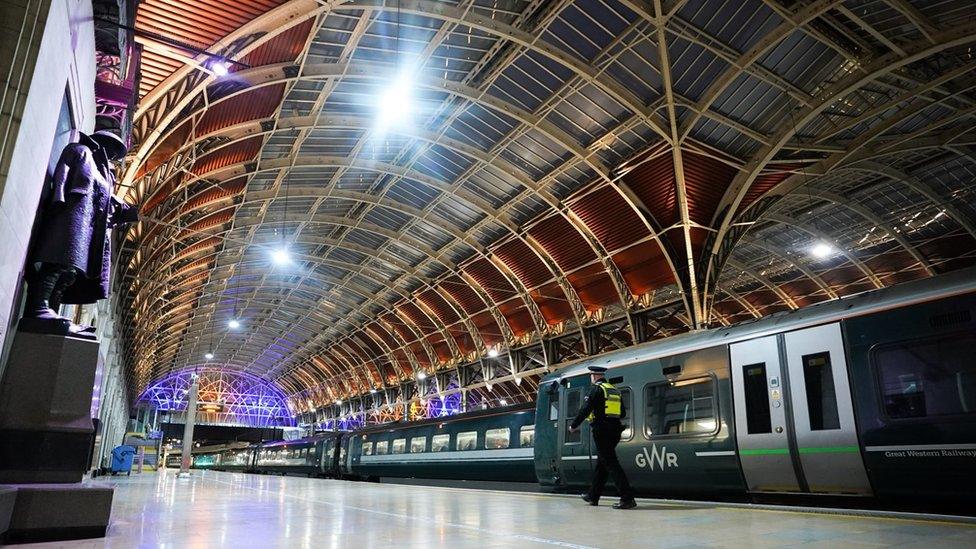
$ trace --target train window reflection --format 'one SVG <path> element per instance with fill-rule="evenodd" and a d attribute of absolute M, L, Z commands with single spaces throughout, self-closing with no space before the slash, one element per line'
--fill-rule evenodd
<path fill-rule="evenodd" d="M 632 437 L 633 431 L 632 390 L 629 388 L 620 387 L 621 399 L 624 415 L 621 419 L 624 429 L 621 434 L 621 440 L 628 440 Z"/>
<path fill-rule="evenodd" d="M 564 419 L 565 438 L 564 439 L 566 444 L 581 442 L 581 428 L 574 431 L 570 429 L 572 422 L 579 410 L 580 404 L 580 389 L 574 389 L 568 393 L 566 404 L 566 416 Z"/>
<path fill-rule="evenodd" d="M 972 351 L 976 346 L 976 334 L 956 334 L 894 344 L 880 348 L 873 353 L 872 360 L 876 368 L 886 414 L 890 419 L 903 419 L 935 416 L 968 415 L 976 414 L 976 362 L 972 358 Z"/>
<path fill-rule="evenodd" d="M 549 392 L 549 420 L 554 421 L 558 420 L 559 410 L 559 394 L 558 390 Z"/>
<path fill-rule="evenodd" d="M 431 452 L 441 452 L 449 450 L 450 434 L 440 434 L 432 436 Z"/>
<path fill-rule="evenodd" d="M 426 451 L 426 436 L 422 436 L 420 437 L 414 437 L 410 439 L 410 453 L 422 453 Z"/>
<path fill-rule="evenodd" d="M 510 428 L 504 428 L 490 429 L 486 431 L 485 445 L 487 449 L 504 449 L 509 447 L 510 439 Z"/>
<path fill-rule="evenodd" d="M 519 446 L 523 448 L 532 447 L 534 446 L 535 425 L 525 425 L 520 428 L 519 439 Z"/>
<path fill-rule="evenodd" d="M 811 431 L 840 429 L 837 400 L 829 352 L 822 352 L 816 354 L 806 355 L 802 357 L 807 404 Z"/>
<path fill-rule="evenodd" d="M 366 442 L 368 443 L 364 443 L 362 455 L 367 456 L 372 455 L 373 451 L 373 443 L 371 442 Z"/>
<path fill-rule="evenodd" d="M 389 441 L 377 441 L 375 448 L 375 455 L 384 455 L 388 454 Z"/>
<path fill-rule="evenodd" d="M 772 432 L 771 415 L 767 382 L 766 363 L 757 363 L 742 366 L 746 417 L 748 434 L 763 434 Z"/>
<path fill-rule="evenodd" d="M 456 439 L 456 446 L 458 451 L 475 450 L 477 445 L 477 432 L 471 431 L 473 432 L 468 432 L 458 433 Z"/>
<path fill-rule="evenodd" d="M 697 378 L 647 386 L 645 392 L 646 412 L 645 433 L 649 436 L 690 435 L 715 432 L 717 424 L 714 406 L 714 381 L 710 378 Z"/>
<path fill-rule="evenodd" d="M 406 438 L 401 438 L 399 439 L 394 439 L 392 443 L 392 454 L 401 454 L 406 453 Z"/>

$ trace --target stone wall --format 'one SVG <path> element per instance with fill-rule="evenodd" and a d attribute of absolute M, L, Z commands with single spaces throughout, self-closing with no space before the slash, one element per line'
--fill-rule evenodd
<path fill-rule="evenodd" d="M 93 131 L 95 120 L 95 52 L 91 0 L 3 0 L 0 4 L 0 149 L 0 266 L 0 339 L 3 343 L 3 353 L 0 357 L 0 377 L 20 309 L 24 265 L 34 221 L 58 132 L 58 121 L 66 95 L 70 106 L 70 124 L 76 130 L 88 132 Z"/>

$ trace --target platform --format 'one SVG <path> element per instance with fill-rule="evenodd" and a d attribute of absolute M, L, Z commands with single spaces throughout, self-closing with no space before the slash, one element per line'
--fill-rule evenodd
<path fill-rule="evenodd" d="M 575 498 L 564 496 L 349 482 L 301 478 L 195 471 L 191 480 L 177 480 L 173 471 L 106 479 L 117 487 L 109 534 L 105 539 L 52 544 L 25 545 L 20 547 L 235 547 L 471 547 L 786 547 L 877 547 L 972 548 L 976 537 L 976 525 L 943 521 L 911 520 L 887 517 L 861 517 L 704 504 L 682 504 L 640 499 L 638 510 L 617 511 L 610 508 L 611 498 L 594 510 Z"/>

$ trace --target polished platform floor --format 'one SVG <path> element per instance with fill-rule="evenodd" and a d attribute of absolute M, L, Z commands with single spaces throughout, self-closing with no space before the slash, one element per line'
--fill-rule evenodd
<path fill-rule="evenodd" d="M 449 547 L 453 548 L 532 547 L 837 547 L 917 547 L 926 549 L 976 547 L 976 524 L 880 517 L 864 517 L 703 504 L 684 504 L 643 500 L 635 511 L 617 511 L 610 508 L 611 498 L 594 510 L 575 498 L 548 495 L 335 481 L 328 480 L 196 471 L 191 479 L 177 479 L 173 471 L 104 479 L 117 487 L 109 534 L 105 539 L 28 545 L 22 547 L 154 547 L 182 548 L 355 547 Z"/>

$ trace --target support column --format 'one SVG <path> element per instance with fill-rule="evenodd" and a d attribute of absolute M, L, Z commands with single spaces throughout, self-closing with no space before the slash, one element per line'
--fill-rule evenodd
<path fill-rule="evenodd" d="M 185 415 L 185 421 L 180 471 L 178 477 L 185 478 L 189 477 L 189 470 L 192 463 L 193 434 L 198 397 L 199 383 L 199 376 L 193 373 L 192 378 L 192 382 L 189 390 L 187 407 Z"/>

